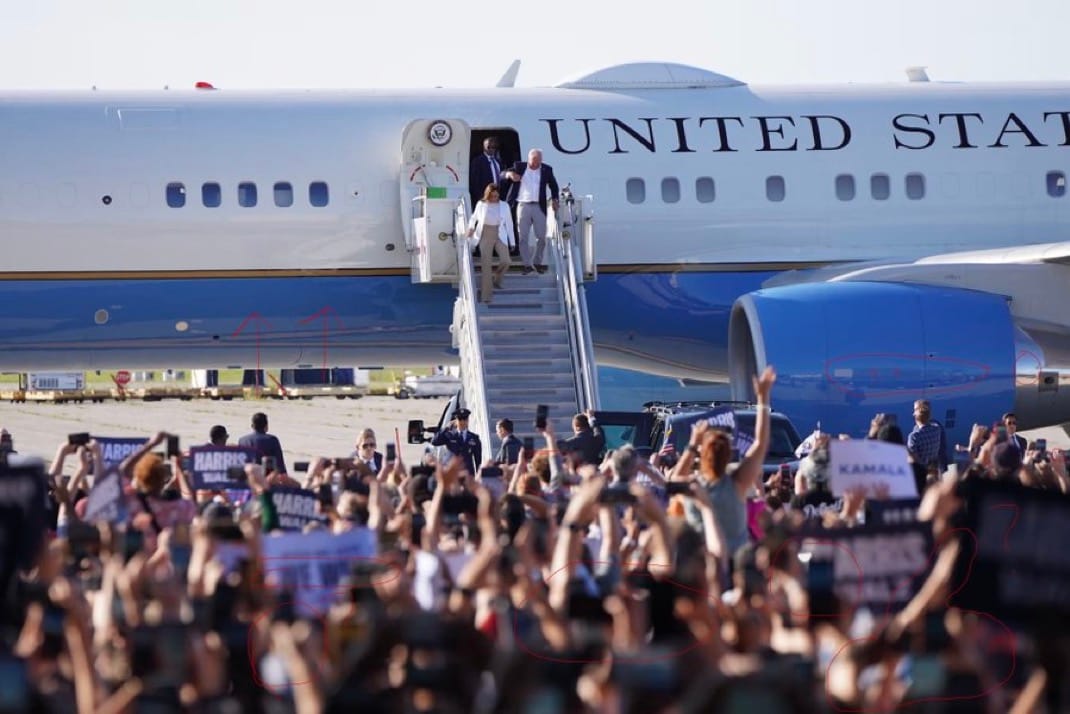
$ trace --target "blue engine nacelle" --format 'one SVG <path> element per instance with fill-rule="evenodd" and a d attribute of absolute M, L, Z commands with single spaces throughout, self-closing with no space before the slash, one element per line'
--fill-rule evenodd
<path fill-rule="evenodd" d="M 803 435 L 820 423 L 822 431 L 864 436 L 875 413 L 894 413 L 905 436 L 913 426 L 912 403 L 919 398 L 931 400 L 934 416 L 948 430 L 948 445 L 966 444 L 973 422 L 991 423 L 1015 406 L 1016 327 L 1005 298 L 993 294 L 912 284 L 839 282 L 792 285 L 756 291 L 737 300 L 731 312 L 729 335 L 729 367 L 734 399 L 753 399 L 751 376 L 771 363 L 780 375 L 774 390 L 774 407 L 790 416 Z"/>

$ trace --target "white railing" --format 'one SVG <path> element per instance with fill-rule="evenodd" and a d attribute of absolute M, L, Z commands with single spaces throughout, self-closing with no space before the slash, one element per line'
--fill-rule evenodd
<path fill-rule="evenodd" d="M 492 442 L 487 398 L 485 390 L 486 377 L 477 314 L 477 301 L 471 248 L 467 236 L 467 214 L 464 200 L 458 202 L 455 213 L 454 241 L 457 255 L 458 295 L 454 308 L 453 330 L 461 364 L 462 392 L 465 407 L 471 411 L 470 424 L 472 431 L 478 434 L 485 449 L 489 449 Z"/>
<path fill-rule="evenodd" d="M 596 364 L 590 331 L 585 292 L 582 287 L 584 268 L 577 254 L 578 240 L 582 239 L 581 222 L 582 205 L 578 213 L 570 192 L 565 189 L 562 193 L 562 210 L 556 211 L 551 224 L 555 231 L 548 242 L 554 259 L 555 267 L 566 316 L 572 366 L 579 410 L 596 409 L 600 407 Z"/>

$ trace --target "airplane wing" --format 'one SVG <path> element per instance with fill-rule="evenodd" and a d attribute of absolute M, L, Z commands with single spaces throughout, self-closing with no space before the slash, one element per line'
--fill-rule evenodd
<path fill-rule="evenodd" d="M 941 254 L 908 261 L 891 261 L 846 263 L 809 270 L 788 271 L 763 282 L 763 289 L 810 283 L 872 282 L 885 283 L 900 283 L 970 290 L 1004 296 L 1019 325 L 1036 330 L 1070 336 L 1070 315 L 1065 310 L 1063 297 L 1070 285 L 1070 241 Z"/>

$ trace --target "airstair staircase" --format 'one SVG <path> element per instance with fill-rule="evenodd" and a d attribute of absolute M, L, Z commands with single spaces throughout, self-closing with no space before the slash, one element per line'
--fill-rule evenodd
<path fill-rule="evenodd" d="M 518 436 L 535 436 L 533 425 L 537 405 L 546 404 L 552 429 L 559 439 L 572 436 L 571 419 L 575 413 L 599 407 L 596 370 L 583 284 L 598 278 L 593 255 L 592 197 L 575 198 L 566 187 L 562 192 L 561 208 L 548 214 L 547 272 L 524 274 L 514 269 L 504 276 L 503 287 L 494 290 L 491 305 L 479 303 L 479 274 L 472 256 L 473 239 L 467 239 L 468 197 L 457 191 L 451 195 L 413 199 L 423 204 L 414 211 L 414 282 L 455 282 L 458 289 L 451 331 L 460 359 L 463 405 L 471 411 L 469 428 L 481 436 L 487 457 L 496 453 L 499 442 L 494 430 L 497 420 L 511 418 Z M 445 210 L 452 211 L 450 230 L 445 231 Z M 446 260 L 445 250 L 452 250 L 454 260 Z M 536 448 L 544 446 L 541 438 L 536 438 Z"/>

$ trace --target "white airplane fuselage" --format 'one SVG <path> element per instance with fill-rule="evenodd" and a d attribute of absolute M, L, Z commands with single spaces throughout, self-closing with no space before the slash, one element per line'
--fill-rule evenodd
<path fill-rule="evenodd" d="M 467 187 L 472 131 L 515 132 L 521 154 L 538 147 L 560 183 L 594 197 L 598 281 L 586 287 L 599 362 L 680 377 L 725 378 L 729 312 L 735 300 L 785 270 L 1068 240 L 1070 208 L 1065 179 L 1070 157 L 1070 84 L 910 84 L 906 85 L 617 89 L 540 89 L 244 92 L 208 91 L 0 93 L 0 370 L 186 365 L 425 364 L 449 360 L 452 289 L 411 283 L 406 239 L 410 206 L 403 205 L 408 184 L 427 180 Z M 420 158 L 403 154 L 408 130 L 431 120 L 450 122 L 453 137 L 421 174 L 408 171 Z M 292 187 L 292 206 L 275 205 L 278 183 Z M 256 206 L 240 204 L 241 184 L 256 185 Z M 309 186 L 327 184 L 326 205 L 313 205 Z M 169 206 L 168 185 L 182 185 L 184 206 Z"/>

